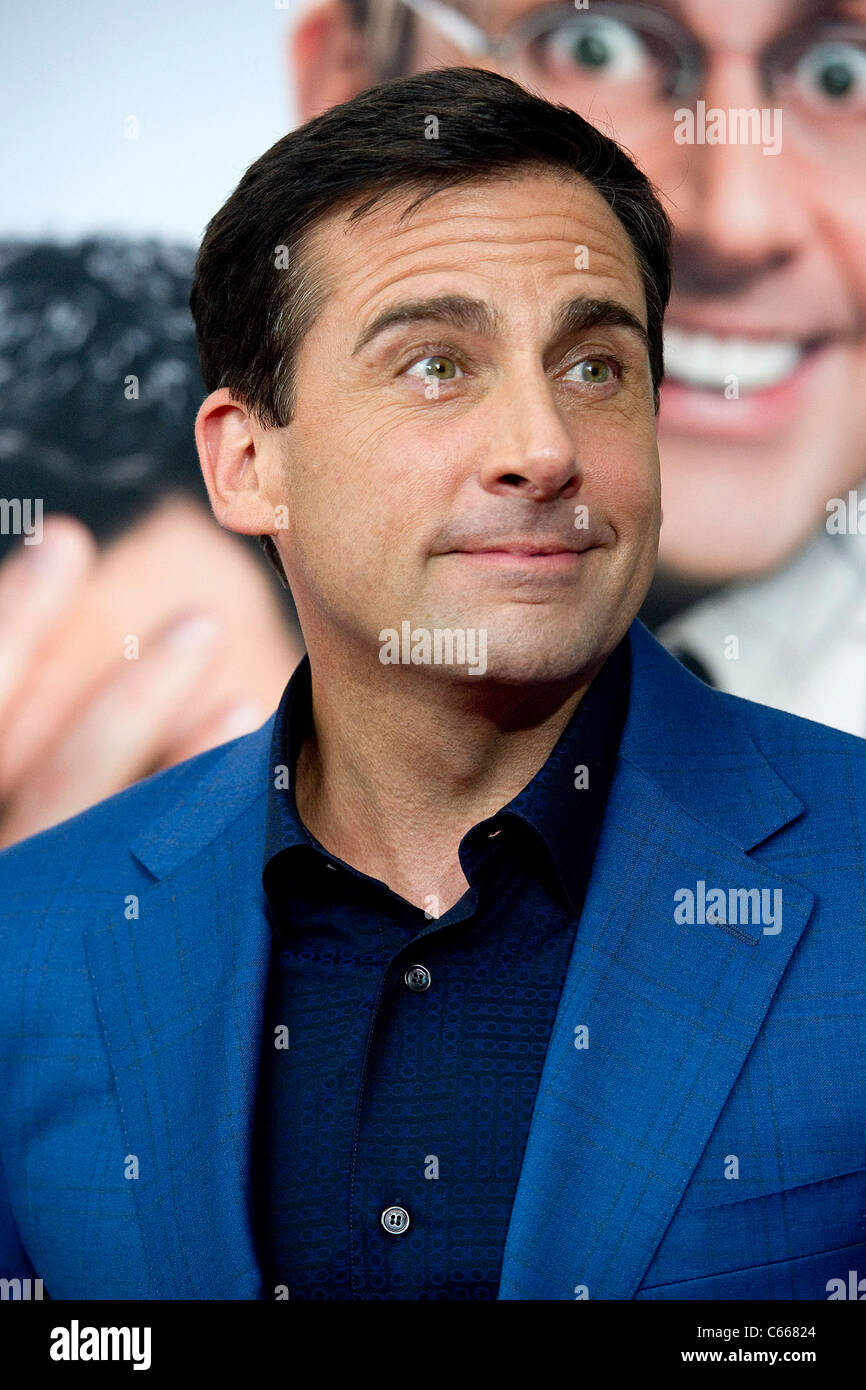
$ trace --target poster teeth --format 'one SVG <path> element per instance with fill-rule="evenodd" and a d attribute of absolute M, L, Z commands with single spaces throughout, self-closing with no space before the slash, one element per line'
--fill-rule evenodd
<path fill-rule="evenodd" d="M 799 344 L 790 341 L 737 338 L 722 338 L 706 333 L 693 334 L 670 328 L 665 335 L 665 364 L 668 377 L 693 385 L 722 390 L 729 376 L 735 373 L 743 390 L 764 388 L 777 384 L 792 372 L 802 358 L 803 350 Z"/>

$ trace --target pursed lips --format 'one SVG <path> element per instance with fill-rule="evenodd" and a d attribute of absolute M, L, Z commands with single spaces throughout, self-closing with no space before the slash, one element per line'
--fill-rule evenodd
<path fill-rule="evenodd" d="M 480 565 L 499 566 L 509 569 L 531 569 L 542 572 L 571 571 L 578 564 L 583 554 L 595 546 L 595 542 L 584 536 L 578 541 L 570 544 L 562 541 L 494 541 L 486 540 L 482 543 L 465 545 L 447 553 L 461 556 L 465 559 Z"/>

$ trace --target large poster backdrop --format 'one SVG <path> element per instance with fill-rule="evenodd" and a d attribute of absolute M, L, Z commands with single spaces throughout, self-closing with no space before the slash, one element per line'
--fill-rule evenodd
<path fill-rule="evenodd" d="M 183 6 L 43 5 L 4 16 L 4 203 L 0 218 L 0 588 L 4 659 L 0 668 L 0 843 L 12 843 L 147 774 L 259 724 L 272 709 L 303 647 L 293 607 L 255 543 L 222 531 L 211 518 L 191 436 L 202 389 L 187 298 L 193 258 L 203 227 L 248 164 L 288 128 L 384 77 L 445 64 L 490 63 L 599 124 L 626 146 L 658 186 L 676 231 L 675 268 L 659 426 L 664 515 L 658 575 L 642 616 L 679 658 L 715 686 L 861 734 L 866 733 L 866 369 L 866 3 L 832 7 L 763 0 L 744 5 L 609 3 L 538 5 L 528 0 L 450 4 L 432 0 L 327 0 L 307 6 L 186 2 Z M 128 693 L 130 654 L 136 655 L 141 717 L 109 743 L 101 734 Z"/>
<path fill-rule="evenodd" d="M 582 1373 L 589 1351 L 618 1370 L 709 1360 L 831 1363 L 854 1320 L 825 1304 L 866 1300 L 866 408 L 866 0 L 43 0 L 0 6 L 0 1296 L 6 1360 L 16 1336 L 36 1363 L 131 1360 L 134 1369 L 293 1373 L 299 1302 L 569 1302 Z M 351 1327 L 352 1377 L 364 1358 Z"/>

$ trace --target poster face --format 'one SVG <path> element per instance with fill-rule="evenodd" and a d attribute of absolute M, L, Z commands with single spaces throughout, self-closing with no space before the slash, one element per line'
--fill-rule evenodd
<path fill-rule="evenodd" d="M 866 1298 L 864 1095 L 853 1061 L 862 1042 L 866 679 L 866 4 L 682 0 L 334 0 L 62 6 L 54 1 L 4 17 L 0 321 L 0 1001 L 0 1295 L 26 1301 L 542 1300 L 611 1303 L 743 1302 L 750 1315 L 668 1345 L 724 1345 L 727 1360 L 814 1351 L 808 1331 L 772 1338 L 752 1304 Z M 116 1359 L 150 1366 L 149 1329 L 131 1315 L 114 1355 L 99 1326 L 53 1328 L 52 1361 Z"/>

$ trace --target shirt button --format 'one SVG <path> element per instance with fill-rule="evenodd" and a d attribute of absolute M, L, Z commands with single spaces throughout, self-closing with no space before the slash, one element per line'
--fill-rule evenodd
<path fill-rule="evenodd" d="M 425 992 L 431 985 L 431 976 L 429 970 L 423 965 L 415 964 L 407 969 L 404 976 L 405 983 L 412 992 Z"/>
<path fill-rule="evenodd" d="M 390 1234 L 395 1235 L 403 1234 L 408 1228 L 410 1224 L 409 1212 L 403 1207 L 395 1205 L 387 1208 L 383 1211 L 380 1218 L 383 1229 Z"/>

